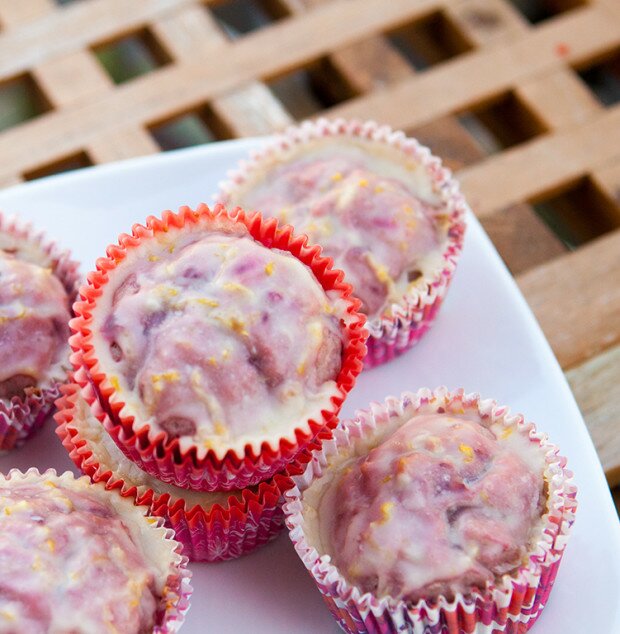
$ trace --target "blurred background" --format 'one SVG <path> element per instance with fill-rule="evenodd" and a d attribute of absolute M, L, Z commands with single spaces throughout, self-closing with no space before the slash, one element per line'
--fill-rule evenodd
<path fill-rule="evenodd" d="M 268 134 L 293 122 L 321 114 L 378 120 L 417 136 L 456 171 L 471 204 L 534 311 L 574 391 L 596 445 L 611 487 L 620 506 L 620 245 L 620 0 L 155 0 L 0 0 L 0 187 L 93 165 L 237 137 Z"/>

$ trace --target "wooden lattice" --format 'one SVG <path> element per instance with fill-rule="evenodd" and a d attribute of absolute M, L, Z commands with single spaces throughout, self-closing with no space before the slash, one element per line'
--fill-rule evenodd
<path fill-rule="evenodd" d="M 147 154 L 191 142 L 268 133 L 299 118 L 324 112 L 347 117 L 373 118 L 415 134 L 457 170 L 469 200 L 508 265 L 539 320 L 575 392 L 612 485 L 620 483 L 620 343 L 620 102 L 620 27 L 620 1 L 607 0 L 199 0 L 0 0 L 0 90 L 24 90 L 31 102 L 31 118 L 19 122 L 0 114 L 0 185 L 5 186 L 57 171 Z M 153 69 L 134 78 L 111 76 L 104 62 L 132 40 L 151 61 Z M 234 15 L 252 17 L 246 24 L 230 24 Z"/>

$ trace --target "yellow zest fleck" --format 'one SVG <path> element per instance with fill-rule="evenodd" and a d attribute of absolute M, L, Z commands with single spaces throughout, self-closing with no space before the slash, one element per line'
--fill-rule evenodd
<path fill-rule="evenodd" d="M 214 425 L 214 430 L 216 434 L 222 436 L 226 434 L 226 428 L 220 421 L 216 421 Z"/>
<path fill-rule="evenodd" d="M 135 599 L 130 602 L 130 607 L 134 608 L 139 606 L 139 601 L 136 599 Z"/>
<path fill-rule="evenodd" d="M 500 438 L 503 439 L 507 439 L 513 432 L 513 428 L 511 427 L 506 427 L 502 432 Z"/>
<path fill-rule="evenodd" d="M 393 509 L 395 505 L 394 502 L 386 502 L 381 505 L 380 510 L 381 514 L 381 518 L 379 522 L 380 524 L 384 524 L 391 519 Z"/>
<path fill-rule="evenodd" d="M 154 517 L 147 517 L 147 521 L 152 525 L 156 524 L 158 521 L 158 519 Z"/>
<path fill-rule="evenodd" d="M 374 192 L 378 194 L 382 193 L 385 191 L 385 187 L 382 186 L 382 185 L 378 185 L 374 187 Z"/>
<path fill-rule="evenodd" d="M 229 321 L 229 326 L 232 331 L 243 336 L 248 336 L 247 330 L 245 330 L 245 326 L 244 322 L 240 320 L 235 317 L 231 317 Z"/>
<path fill-rule="evenodd" d="M 266 275 L 270 276 L 273 274 L 274 268 L 274 262 L 272 261 L 268 263 L 267 263 L 264 270 L 265 270 Z"/>
<path fill-rule="evenodd" d="M 360 179 L 358 184 L 359 184 L 360 187 L 367 187 L 368 185 L 368 180 L 364 178 L 363 178 L 361 179 Z"/>
<path fill-rule="evenodd" d="M 10 514 L 11 516 L 11 509 L 9 507 L 5 507 L 4 510 L 5 515 L 9 516 Z"/>
<path fill-rule="evenodd" d="M 163 382 L 178 382 L 180 379 L 179 371 L 173 370 L 157 374 L 151 374 L 151 380 L 154 386 L 157 391 L 161 391 L 163 388 Z"/>
<path fill-rule="evenodd" d="M 398 460 L 397 465 L 397 473 L 402 473 L 406 472 L 408 461 L 407 457 L 403 457 Z"/>
<path fill-rule="evenodd" d="M 56 545 L 53 539 L 47 539 L 46 542 L 45 542 L 48 547 L 48 548 L 52 553 L 55 552 Z"/>
<path fill-rule="evenodd" d="M 245 286 L 241 284 L 233 282 L 228 282 L 223 285 L 223 288 L 231 292 L 247 292 L 248 290 L 249 289 Z"/>
<path fill-rule="evenodd" d="M 219 302 L 215 300 L 206 298 L 197 298 L 195 301 L 199 304 L 215 308 L 219 306 Z"/>
<path fill-rule="evenodd" d="M 228 359 L 230 355 L 230 350 L 228 349 L 224 349 L 222 352 L 222 359 Z"/>
<path fill-rule="evenodd" d="M 380 265 L 379 265 L 375 267 L 375 271 L 378 279 L 382 282 L 386 283 L 390 281 L 391 279 L 386 266 Z"/>
<path fill-rule="evenodd" d="M 413 208 L 411 205 L 405 204 L 402 207 L 402 208 L 406 215 L 407 214 L 409 215 L 413 213 Z"/>
<path fill-rule="evenodd" d="M 174 253 L 175 247 L 174 245 L 170 245 L 168 248 L 168 252 L 171 254 Z"/>
<path fill-rule="evenodd" d="M 297 366 L 297 374 L 301 376 L 302 375 L 305 373 L 305 363 L 303 362 Z"/>
<path fill-rule="evenodd" d="M 33 571 L 37 571 L 41 569 L 42 568 L 40 556 L 39 555 L 35 555 L 35 557 L 32 564 L 31 563 L 31 568 Z"/>
<path fill-rule="evenodd" d="M 0 616 L 4 619 L 10 621 L 14 621 L 16 618 L 15 614 L 7 610 L 0 610 Z"/>
<path fill-rule="evenodd" d="M 382 479 L 382 483 L 386 483 L 390 481 L 392 478 L 392 476 L 388 474 Z"/>
<path fill-rule="evenodd" d="M 343 177 L 341 173 L 339 172 L 335 172 L 331 177 L 332 181 L 338 181 L 342 180 Z"/>
<path fill-rule="evenodd" d="M 461 443 L 459 446 L 459 450 L 464 454 L 465 458 L 465 462 L 468 463 L 472 462 L 474 458 L 474 451 L 471 446 Z"/>
<path fill-rule="evenodd" d="M 109 379 L 110 383 L 115 391 L 120 391 L 120 385 L 119 380 L 117 376 L 112 375 Z"/>
<path fill-rule="evenodd" d="M 217 361 L 215 357 L 214 356 L 210 356 L 212 357 L 209 357 L 208 362 L 211 366 L 217 366 Z"/>
<path fill-rule="evenodd" d="M 155 262 L 159 261 L 160 258 L 158 256 L 154 255 L 149 255 L 148 257 L 148 261 L 151 262 Z"/>
<path fill-rule="evenodd" d="M 55 482 L 48 480 L 47 479 L 44 483 L 44 485 L 53 488 L 57 488 L 57 484 Z"/>
<path fill-rule="evenodd" d="M 482 492 L 481 490 L 480 497 L 481 499 L 486 502 L 489 502 L 489 497 L 487 492 L 483 490 Z"/>

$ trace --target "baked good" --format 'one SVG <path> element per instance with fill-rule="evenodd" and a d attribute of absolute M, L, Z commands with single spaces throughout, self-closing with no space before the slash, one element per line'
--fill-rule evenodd
<path fill-rule="evenodd" d="M 462 238 L 466 205 L 449 173 L 414 140 L 372 123 L 321 120 L 305 123 L 278 136 L 222 184 L 219 199 L 226 204 L 257 210 L 294 226 L 296 231 L 308 235 L 311 242 L 321 245 L 323 250 L 345 274 L 369 319 L 371 338 L 368 364 L 402 350 L 412 342 L 403 335 L 415 331 L 418 338 L 430 323 L 430 305 L 437 307 L 454 269 Z M 380 340 L 384 345 L 394 342 L 395 350 L 380 348 L 375 356 L 373 348 Z"/>
<path fill-rule="evenodd" d="M 87 478 L 75 479 L 69 471 L 59 476 L 51 470 L 41 474 L 31 469 L 26 474 L 13 470 L 6 476 L 0 474 L 0 558 L 1 562 L 0 630 L 7 632 L 28 632 L 34 634 L 50 632 L 82 632 L 92 634 L 115 631 L 127 634 L 168 631 L 168 625 L 178 625 L 187 606 L 189 572 L 185 568 L 186 559 L 178 553 L 178 545 L 158 521 L 144 516 L 144 509 L 99 485 L 91 485 Z"/>
<path fill-rule="evenodd" d="M 58 395 L 58 386 L 66 380 L 67 372 L 70 367 L 68 339 L 70 332 L 68 324 L 79 278 L 78 265 L 70 259 L 68 253 L 60 251 L 42 235 L 34 233 L 31 227 L 0 215 L 0 276 L 2 280 L 0 287 L 0 450 L 8 450 L 20 444 L 39 428 L 53 408 L 53 402 Z"/>
<path fill-rule="evenodd" d="M 316 452 L 304 475 L 294 478 L 296 486 L 286 495 L 285 511 L 293 542 L 340 622 L 347 621 L 347 632 L 382 631 L 368 626 L 371 614 L 382 613 L 396 631 L 404 618 L 422 628 L 464 618 L 463 606 L 476 604 L 476 618 L 486 626 L 495 618 L 500 632 L 508 620 L 526 622 L 539 613 L 560 560 L 575 509 L 575 490 L 557 450 L 520 417 L 509 417 L 507 409 L 473 395 L 424 390 L 375 406 L 337 429 L 335 443 Z M 464 631 L 473 631 L 471 622 L 460 624 Z M 510 605 L 510 616 L 500 613 L 504 605 Z"/>
<path fill-rule="evenodd" d="M 82 364 L 99 387 L 99 394 L 113 422 L 118 422 L 127 433 L 112 436 L 124 446 L 124 452 L 155 477 L 184 487 L 208 490 L 242 488 L 268 478 L 282 469 L 325 425 L 331 424 L 358 371 L 365 337 L 363 318 L 355 312 L 357 303 L 347 298 L 350 290 L 316 253 L 271 221 L 263 226 L 260 216 L 239 213 L 233 218 L 221 207 L 212 212 L 205 205 L 195 212 L 184 207 L 178 215 L 166 214 L 163 221 L 149 218 L 149 227 L 134 228 L 135 238 L 125 240 L 106 262 L 98 261 L 101 275 L 81 291 L 88 300 L 75 306 L 82 319 L 73 326 L 78 335 L 72 345 L 82 353 Z M 238 478 L 239 462 L 247 474 Z M 219 467 L 229 459 L 232 470 Z M 170 459 L 162 462 L 162 452 Z"/>

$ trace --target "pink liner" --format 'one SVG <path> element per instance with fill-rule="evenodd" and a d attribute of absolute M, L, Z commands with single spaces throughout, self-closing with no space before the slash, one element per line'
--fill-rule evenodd
<path fill-rule="evenodd" d="M 160 603 L 156 615 L 157 623 L 153 629 L 153 634 L 172 634 L 178 631 L 183 622 L 190 605 L 189 600 L 193 589 L 190 584 L 191 574 L 187 567 L 188 559 L 181 552 L 181 545 L 177 542 L 173 531 L 164 527 L 163 519 L 157 517 L 148 530 L 152 529 L 162 531 L 162 539 L 174 546 L 171 551 L 172 557 L 170 562 L 168 575 Z M 68 471 L 58 475 L 54 469 L 49 469 L 42 473 L 35 468 L 30 468 L 26 472 L 22 472 L 17 469 L 10 470 L 8 474 L 2 477 L 7 481 L 14 479 L 20 479 L 24 480 L 45 477 L 52 477 L 62 481 L 75 481 L 76 477 Z M 92 484 L 93 487 L 104 487 L 99 484 Z M 117 494 L 109 493 L 110 497 Z"/>
<path fill-rule="evenodd" d="M 520 415 L 510 415 L 508 409 L 491 400 L 482 400 L 478 394 L 465 394 L 462 389 L 451 393 L 445 388 L 422 389 L 415 393 L 404 393 L 400 400 L 390 396 L 383 404 L 372 403 L 370 409 L 357 412 L 355 419 L 344 422 L 334 431 L 334 439 L 324 443 L 321 449 L 313 452 L 312 461 L 301 475 L 293 477 L 295 486 L 284 494 L 286 523 L 295 549 L 314 579 L 333 616 L 346 632 L 382 634 L 404 631 L 427 634 L 470 634 L 483 631 L 493 634 L 502 632 L 521 633 L 529 629 L 543 610 L 554 582 L 575 516 L 576 506 L 576 488 L 572 483 L 572 473 L 565 468 L 566 459 L 558 455 L 558 449 Z M 329 457 L 352 448 L 356 439 L 371 435 L 394 417 L 403 417 L 405 421 L 415 414 L 441 411 L 459 413 L 465 408 L 477 412 L 481 417 L 513 427 L 541 446 L 546 460 L 545 477 L 548 487 L 548 511 L 545 515 L 539 539 L 529 555 L 528 562 L 512 574 L 504 575 L 498 583 L 490 584 L 482 591 L 474 591 L 466 595 L 458 594 L 452 602 L 443 597 L 433 601 L 422 600 L 412 606 L 389 597 L 377 598 L 350 584 L 330 562 L 329 556 L 322 556 L 308 543 L 304 530 L 302 495 L 312 482 L 323 474 Z"/>
<path fill-rule="evenodd" d="M 54 401 L 58 398 L 60 382 L 52 382 L 50 386 L 38 388 L 37 392 L 23 398 L 15 395 L 9 402 L 0 398 L 0 454 L 20 446 L 39 429 L 54 410 Z M 81 279 L 78 263 L 70 259 L 70 252 L 60 250 L 56 243 L 48 239 L 43 232 L 36 232 L 30 223 L 22 223 L 14 217 L 8 217 L 0 213 L 0 233 L 10 234 L 14 238 L 37 248 L 44 260 L 48 260 L 55 275 L 60 280 L 68 295 L 71 302 L 76 298 Z M 70 365 L 67 355 L 67 368 Z"/>
<path fill-rule="evenodd" d="M 57 402 L 58 412 L 55 417 L 58 426 L 56 432 L 75 465 L 94 482 L 103 482 L 107 490 L 117 489 L 121 496 L 132 498 L 135 504 L 148 506 L 151 515 L 163 518 L 166 525 L 174 531 L 177 539 L 183 546 L 183 553 L 192 561 L 221 561 L 236 558 L 251 552 L 275 538 L 284 526 L 284 518 L 281 507 L 283 491 L 293 485 L 289 477 L 279 473 L 271 479 L 261 483 L 254 490 L 244 489 L 239 497 L 231 493 L 225 502 L 217 502 L 207 505 L 198 504 L 192 505 L 182 497 L 173 496 L 168 493 L 159 493 L 145 485 L 136 484 L 125 475 L 111 470 L 109 465 L 100 464 L 93 450 L 92 441 L 82 436 L 74 421 L 80 414 L 77 407 L 78 401 L 84 398 L 84 406 L 88 407 L 88 403 L 77 384 L 71 383 L 61 387 L 62 396 Z M 296 464 L 298 469 L 310 459 L 306 453 Z M 102 424 L 106 429 L 110 426 L 109 417 L 105 416 Z M 94 389 L 90 384 L 83 389 L 87 392 Z"/>
<path fill-rule="evenodd" d="M 402 151 L 406 159 L 412 159 L 423 166 L 443 204 L 450 219 L 450 223 L 447 229 L 447 241 L 443 256 L 443 265 L 427 282 L 426 289 L 412 288 L 405 294 L 400 302 L 393 305 L 381 316 L 368 321 L 370 336 L 367 342 L 368 351 L 364 361 L 364 368 L 368 369 L 382 364 L 398 356 L 414 345 L 432 325 L 454 274 L 463 243 L 465 228 L 465 217 L 469 208 L 452 173 L 424 146 L 401 131 L 395 131 L 387 125 L 380 125 L 373 121 L 367 121 L 319 118 L 287 129 L 278 135 L 259 150 L 251 152 L 248 160 L 241 161 L 236 170 L 227 173 L 228 180 L 220 183 L 216 200 L 229 205 L 235 188 L 246 182 L 253 172 L 260 171 L 262 164 L 278 157 L 282 152 L 318 139 L 338 136 L 360 138 L 387 145 Z"/>

